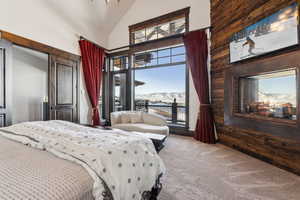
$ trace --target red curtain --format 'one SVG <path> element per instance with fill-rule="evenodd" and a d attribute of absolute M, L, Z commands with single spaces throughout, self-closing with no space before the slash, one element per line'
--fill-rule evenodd
<path fill-rule="evenodd" d="M 205 31 L 201 30 L 199 31 L 195 31 L 188 33 L 184 36 L 184 42 L 186 49 L 187 59 L 191 72 L 195 88 L 197 92 L 200 102 L 200 110 L 198 114 L 197 124 L 195 131 L 195 139 L 205 143 L 209 143 L 211 144 L 216 142 L 214 127 L 213 115 L 210 103 L 209 92 L 209 85 L 207 64 L 208 58 L 208 53 L 207 36 Z"/>
<path fill-rule="evenodd" d="M 86 87 L 92 107 L 93 112 L 92 113 L 92 117 L 93 125 L 95 126 L 100 125 L 100 119 L 98 105 L 99 107 L 99 100 L 100 90 L 102 79 L 102 69 L 104 62 L 105 53 L 104 49 L 98 47 L 92 43 L 88 41 L 84 40 L 80 40 L 79 42 L 82 56 L 83 70 L 86 86 Z"/>

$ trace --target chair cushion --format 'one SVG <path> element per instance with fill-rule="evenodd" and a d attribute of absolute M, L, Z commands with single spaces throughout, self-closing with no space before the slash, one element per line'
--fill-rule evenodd
<path fill-rule="evenodd" d="M 119 129 L 127 131 L 132 131 L 148 133 L 155 133 L 165 135 L 169 135 L 169 130 L 168 126 L 157 126 L 146 124 L 138 123 L 132 124 L 134 123 L 129 123 L 125 124 L 117 124 L 111 127 L 114 128 Z"/>
<path fill-rule="evenodd" d="M 131 117 L 130 118 L 131 123 L 135 124 L 136 123 L 143 123 L 142 115 L 141 112 L 132 112 L 127 114 Z"/>
<path fill-rule="evenodd" d="M 144 123 L 156 126 L 166 126 L 167 124 L 166 119 L 160 115 L 152 113 L 143 113 L 142 116 L 143 117 L 143 121 Z"/>
<path fill-rule="evenodd" d="M 130 123 L 131 123 L 131 121 L 130 114 L 128 113 L 122 113 L 120 117 L 121 119 L 121 123 L 125 124 Z"/>

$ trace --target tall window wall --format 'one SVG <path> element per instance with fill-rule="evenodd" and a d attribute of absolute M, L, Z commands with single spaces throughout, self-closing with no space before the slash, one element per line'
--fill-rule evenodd
<path fill-rule="evenodd" d="M 161 115 L 165 117 L 171 125 L 186 127 L 188 126 L 188 120 L 189 106 L 188 108 L 189 80 L 186 62 L 186 55 L 185 48 L 182 41 L 182 35 L 188 30 L 189 20 L 189 7 L 181 10 L 136 24 L 129 27 L 130 45 L 128 49 L 110 54 L 109 63 L 107 68 L 109 99 L 106 108 L 109 108 L 109 112 L 125 110 L 140 110 Z"/>

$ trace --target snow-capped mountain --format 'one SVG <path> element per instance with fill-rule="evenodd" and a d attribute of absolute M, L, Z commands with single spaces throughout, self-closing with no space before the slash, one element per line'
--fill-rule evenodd
<path fill-rule="evenodd" d="M 185 101 L 185 93 L 183 92 L 175 92 L 167 93 L 161 92 L 163 93 L 158 93 L 140 94 L 136 94 L 136 100 L 148 100 L 151 102 L 163 102 L 170 103 L 174 102 L 174 99 L 176 99 L 176 102 L 179 103 L 184 103 Z"/>
<path fill-rule="evenodd" d="M 268 102 L 272 104 L 281 104 L 290 103 L 294 105 L 295 107 L 296 103 L 296 95 L 286 94 L 267 93 L 266 93 L 259 92 L 259 101 L 262 102 Z"/>

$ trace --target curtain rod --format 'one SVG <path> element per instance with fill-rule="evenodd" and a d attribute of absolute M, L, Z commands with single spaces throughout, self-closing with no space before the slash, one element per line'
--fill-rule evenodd
<path fill-rule="evenodd" d="M 80 40 L 84 40 L 88 41 L 92 43 L 98 47 L 103 49 L 108 52 L 116 51 L 122 49 L 134 47 L 147 44 L 151 42 L 153 41 L 147 41 L 136 44 L 129 45 L 123 46 L 117 48 L 111 49 L 107 49 L 90 40 L 89 40 L 86 38 L 82 36 L 80 36 Z M 155 40 L 158 41 L 162 41 L 172 38 L 178 38 L 182 37 L 187 33 L 180 33 L 182 34 L 177 34 L 162 38 Z M 188 33 L 202 30 L 211 29 L 212 27 L 213 26 L 208 26 L 203 28 L 202 28 L 191 31 L 188 32 Z"/>

